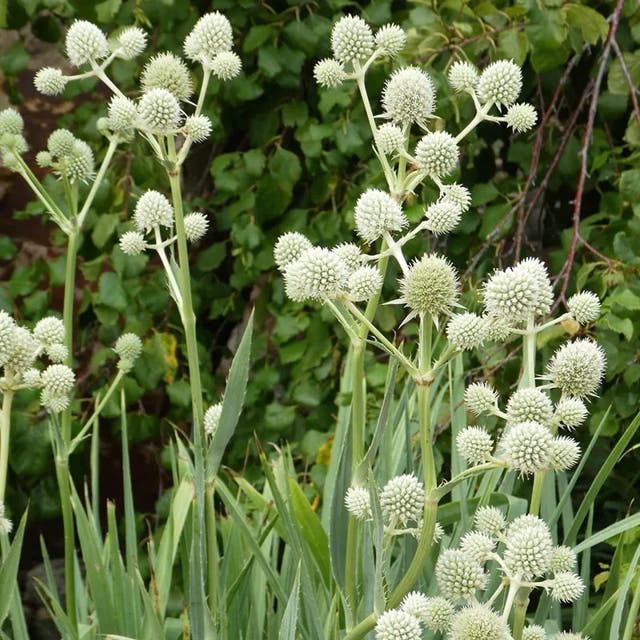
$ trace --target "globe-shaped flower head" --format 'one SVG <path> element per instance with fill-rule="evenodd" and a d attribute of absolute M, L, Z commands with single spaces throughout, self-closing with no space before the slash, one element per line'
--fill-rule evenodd
<path fill-rule="evenodd" d="M 573 572 L 557 572 L 551 582 L 551 598 L 556 601 L 565 603 L 574 602 L 581 596 L 585 589 L 585 585 L 581 577 Z"/>
<path fill-rule="evenodd" d="M 9 359 L 14 347 L 16 324 L 12 317 L 3 310 L 0 310 L 0 366 L 4 366 Z"/>
<path fill-rule="evenodd" d="M 510 60 L 498 60 L 485 68 L 480 77 L 477 88 L 479 97 L 482 103 L 492 102 L 499 106 L 503 105 L 508 107 L 512 105 L 518 97 L 522 88 L 522 75 L 520 67 Z"/>
<path fill-rule="evenodd" d="M 448 132 L 441 131 L 427 133 L 418 143 L 415 152 L 415 157 L 417 165 L 424 173 L 438 178 L 445 177 L 453 171 L 457 165 L 459 153 L 458 146 L 454 138 Z"/>
<path fill-rule="evenodd" d="M 67 55 L 70 61 L 74 66 L 79 67 L 86 63 L 98 61 L 106 57 L 109 52 L 107 39 L 103 32 L 93 23 L 83 20 L 76 20 L 69 29 L 66 36 L 66 47 Z"/>
<path fill-rule="evenodd" d="M 504 451 L 506 462 L 510 467 L 520 471 L 525 476 L 541 471 L 549 466 L 552 450 L 552 443 L 553 437 L 550 430 L 540 423 L 529 421 L 510 426 L 501 440 L 501 447 Z"/>
<path fill-rule="evenodd" d="M 242 68 L 242 63 L 240 57 L 235 53 L 231 51 L 223 51 L 215 55 L 209 65 L 208 65 L 213 75 L 220 80 L 225 81 L 231 80 L 239 75 Z"/>
<path fill-rule="evenodd" d="M 287 232 L 279 237 L 274 248 L 274 259 L 277 267 L 281 270 L 296 260 L 306 251 L 312 248 L 312 244 L 303 234 L 296 232 Z"/>
<path fill-rule="evenodd" d="M 417 619 L 408 613 L 400 610 L 391 610 L 385 612 L 378 618 L 375 628 L 375 636 L 376 640 L 420 640 L 422 636 L 420 625 Z"/>
<path fill-rule="evenodd" d="M 355 270 L 349 277 L 348 284 L 350 299 L 354 301 L 367 301 L 379 292 L 382 287 L 383 281 L 381 273 L 377 267 L 369 265 L 364 265 Z"/>
<path fill-rule="evenodd" d="M 523 629 L 522 634 L 522 640 L 546 640 L 547 638 L 544 628 L 538 625 L 529 625 Z"/>
<path fill-rule="evenodd" d="M 600 301 L 597 295 L 589 291 L 585 291 L 574 294 L 567 302 L 567 307 L 577 322 L 583 325 L 593 322 L 598 319 L 600 312 Z"/>
<path fill-rule="evenodd" d="M 143 92 L 147 92 L 153 89 L 160 88 L 165 89 L 172 93 L 179 100 L 186 100 L 193 94 L 193 86 L 190 73 L 184 62 L 172 53 L 166 52 L 153 56 L 146 64 L 143 69 L 141 76 L 141 87 Z"/>
<path fill-rule="evenodd" d="M 427 597 L 422 593 L 413 591 L 406 595 L 401 606 L 401 610 L 413 616 L 423 623 L 429 629 L 436 632 L 444 632 L 448 630 L 455 611 L 453 605 L 446 599 L 442 597 Z"/>
<path fill-rule="evenodd" d="M 115 131 L 127 132 L 131 131 L 135 128 L 138 116 L 137 105 L 131 100 L 124 96 L 113 96 L 109 104 L 108 111 L 109 127 Z"/>
<path fill-rule="evenodd" d="M 580 398 L 562 397 L 556 406 L 554 414 L 554 419 L 559 425 L 571 430 L 580 426 L 587 419 L 588 411 L 583 401 Z"/>
<path fill-rule="evenodd" d="M 182 117 L 182 114 L 178 100 L 170 91 L 164 88 L 153 88 L 142 95 L 138 105 L 138 110 L 142 126 L 153 133 L 164 134 L 172 133 L 179 128 Z"/>
<path fill-rule="evenodd" d="M 413 474 L 403 474 L 390 479 L 380 492 L 380 503 L 383 513 L 390 521 L 395 520 L 403 524 L 411 521 L 418 522 L 423 515 L 424 503 L 424 486 Z"/>
<path fill-rule="evenodd" d="M 498 395 L 494 387 L 484 382 L 470 384 L 465 391 L 464 396 L 465 407 L 475 415 L 478 416 L 484 413 L 490 413 L 496 406 Z"/>
<path fill-rule="evenodd" d="M 553 406 L 547 394 L 543 391 L 536 388 L 523 388 L 514 392 L 508 401 L 506 410 L 507 416 L 507 421 L 512 424 L 533 421 L 546 425 L 550 424 L 553 414 Z"/>
<path fill-rule="evenodd" d="M 456 438 L 456 444 L 458 451 L 463 458 L 471 464 L 480 464 L 485 462 L 491 457 L 494 445 L 491 435 L 483 428 L 476 426 L 469 426 L 459 432 Z"/>
<path fill-rule="evenodd" d="M 511 640 L 511 635 L 506 621 L 488 606 L 479 604 L 475 604 L 462 609 L 453 617 L 450 631 L 448 636 L 448 640 Z"/>
<path fill-rule="evenodd" d="M 397 25 L 393 24 L 386 24 L 377 31 L 375 35 L 375 41 L 380 52 L 387 56 L 394 57 L 403 49 L 406 43 L 406 35 L 403 29 Z"/>
<path fill-rule="evenodd" d="M 580 339 L 573 342 L 564 344 L 561 348 L 557 350 L 548 364 L 548 376 L 554 385 L 560 388 L 565 395 L 581 398 L 596 394 L 604 373 L 605 363 L 605 356 L 601 347 L 591 339 Z"/>
<path fill-rule="evenodd" d="M 536 124 L 537 118 L 537 114 L 535 108 L 531 105 L 527 103 L 521 103 L 510 106 L 506 114 L 505 119 L 508 126 L 512 128 L 514 132 L 523 133 L 531 129 Z"/>
<path fill-rule="evenodd" d="M 378 189 L 368 189 L 361 195 L 356 204 L 354 218 L 358 235 L 367 243 L 373 243 L 385 233 L 400 231 L 408 223 L 399 203 L 387 193 Z"/>
<path fill-rule="evenodd" d="M 125 371 L 130 371 L 135 362 L 141 355 L 143 346 L 139 337 L 136 334 L 128 332 L 121 335 L 116 342 L 114 348 L 115 353 L 119 356 L 120 360 L 118 364 L 119 368 Z"/>
<path fill-rule="evenodd" d="M 286 294 L 295 301 L 303 301 L 309 299 L 322 300 L 336 296 L 344 290 L 348 272 L 345 264 L 336 254 L 325 248 L 319 247 L 313 247 L 303 252 L 298 259 L 289 264 L 284 271 Z"/>
<path fill-rule="evenodd" d="M 204 428 L 207 435 L 213 437 L 217 431 L 222 413 L 222 401 L 209 407 L 204 415 Z"/>
<path fill-rule="evenodd" d="M 474 93 L 479 78 L 477 69 L 471 64 L 465 61 L 456 61 L 450 68 L 448 74 L 448 80 L 451 87 L 457 92 L 465 92 Z"/>
<path fill-rule="evenodd" d="M 167 198 L 162 194 L 154 190 L 148 190 L 141 196 L 136 204 L 134 212 L 134 221 L 138 229 L 143 232 L 148 232 L 159 226 L 169 228 L 173 225 L 174 215 L 173 207 Z"/>
<path fill-rule="evenodd" d="M 474 516 L 474 522 L 475 528 L 479 531 L 495 537 L 499 536 L 504 530 L 506 526 L 506 520 L 503 513 L 497 507 L 487 506 L 479 507 Z"/>
<path fill-rule="evenodd" d="M 345 495 L 345 507 L 350 514 L 357 519 L 362 520 L 370 519 L 372 515 L 369 491 L 366 487 L 352 486 L 347 491 Z"/>
<path fill-rule="evenodd" d="M 46 317 L 37 322 L 33 330 L 34 337 L 42 344 L 46 346 L 57 343 L 64 343 L 65 333 L 64 323 L 59 318 L 53 317 Z"/>
<path fill-rule="evenodd" d="M 469 599 L 473 597 L 478 589 L 485 589 L 487 577 L 481 565 L 459 549 L 446 549 L 440 553 L 435 570 L 436 577 L 441 593 L 448 599 L 453 602 L 463 599 Z"/>
<path fill-rule="evenodd" d="M 232 49 L 233 37 L 231 25 L 226 17 L 219 12 L 215 11 L 204 15 L 197 21 L 194 27 L 185 40 L 184 47 L 185 55 L 193 61 L 208 64 L 218 53 Z"/>
<path fill-rule="evenodd" d="M 346 74 L 342 63 L 332 58 L 326 58 L 317 62 L 314 67 L 314 77 L 316 81 L 321 87 L 328 88 L 333 88 L 339 86 L 346 78 Z"/>
<path fill-rule="evenodd" d="M 54 96 L 62 94 L 68 81 L 67 77 L 63 73 L 61 69 L 52 67 L 42 67 L 36 74 L 34 78 L 34 85 L 38 91 L 44 95 L 50 96 Z"/>
<path fill-rule="evenodd" d="M 343 63 L 358 63 L 366 60 L 373 53 L 374 43 L 374 38 L 371 29 L 363 19 L 357 16 L 349 16 L 343 17 L 335 23 L 332 30 L 331 37 L 331 48 L 336 60 Z"/>
<path fill-rule="evenodd" d="M 203 238 L 208 230 L 209 224 L 207 216 L 201 212 L 193 212 L 184 217 L 184 226 L 186 239 L 190 242 L 195 242 Z"/>
<path fill-rule="evenodd" d="M 391 155 L 395 153 L 403 147 L 404 137 L 402 130 L 396 125 L 392 123 L 384 123 L 378 128 L 376 136 L 376 142 L 379 149 L 384 155 Z"/>
<path fill-rule="evenodd" d="M 199 115 L 192 115 L 186 118 L 183 127 L 183 131 L 186 136 L 190 138 L 192 142 L 197 143 L 202 142 L 209 138 L 212 128 L 212 124 L 210 118 L 201 114 Z"/>
<path fill-rule="evenodd" d="M 436 235 L 441 235 L 449 233 L 457 227 L 461 219 L 462 211 L 460 207 L 453 201 L 447 199 L 443 199 L 429 205 L 425 211 L 425 217 L 427 224 L 427 228 Z"/>
<path fill-rule="evenodd" d="M 465 312 L 466 313 L 456 314 L 452 316 L 447 326 L 446 331 L 449 342 L 456 348 L 462 350 L 470 350 L 480 346 L 487 338 L 487 323 L 486 319 L 473 313 Z"/>
<path fill-rule="evenodd" d="M 433 115 L 435 107 L 435 94 L 433 84 L 429 75 L 417 67 L 410 66 L 395 71 L 386 82 L 383 91 L 382 99 L 383 115 L 400 126 L 407 126 L 415 123 L 424 126 Z"/>
<path fill-rule="evenodd" d="M 121 30 L 116 37 L 116 44 L 117 42 L 116 53 L 117 57 L 127 60 L 133 59 L 145 51 L 147 43 L 147 37 L 145 32 L 140 28 L 131 26 Z"/>
<path fill-rule="evenodd" d="M 508 526 L 505 535 L 505 545 L 504 560 L 506 565 L 513 575 L 520 575 L 523 579 L 528 580 L 542 576 L 550 570 L 553 550 L 553 543 L 548 525 L 538 517 L 530 515 L 519 517 Z"/>

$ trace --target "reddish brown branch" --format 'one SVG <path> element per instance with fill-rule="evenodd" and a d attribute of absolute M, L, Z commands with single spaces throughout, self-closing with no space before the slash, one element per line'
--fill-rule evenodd
<path fill-rule="evenodd" d="M 619 46 L 614 37 L 612 42 L 612 46 L 621 66 L 622 73 L 628 86 L 634 113 L 637 122 L 640 126 L 640 109 L 637 98 L 637 91 Z"/>

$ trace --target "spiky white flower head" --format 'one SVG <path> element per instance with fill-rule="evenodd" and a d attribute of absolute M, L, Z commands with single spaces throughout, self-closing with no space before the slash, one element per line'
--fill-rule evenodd
<path fill-rule="evenodd" d="M 487 315 L 486 318 L 488 322 L 488 340 L 501 343 L 505 341 L 511 335 L 513 328 L 506 318 L 502 317 Z"/>
<path fill-rule="evenodd" d="M 403 213 L 401 205 L 387 193 L 378 189 L 367 189 L 359 198 L 355 206 L 355 224 L 358 235 L 366 242 L 370 244 L 377 240 L 386 232 L 392 232 L 399 231 L 409 223 Z"/>
<path fill-rule="evenodd" d="M 448 260 L 435 254 L 425 256 L 411 264 L 407 273 L 401 280 L 400 287 L 403 302 L 411 309 L 414 314 L 425 314 L 435 316 L 448 312 L 455 303 L 458 296 L 458 282 L 455 270 Z"/>
<path fill-rule="evenodd" d="M 179 100 L 186 100 L 193 94 L 193 85 L 190 73 L 184 62 L 172 53 L 164 52 L 154 56 L 147 62 L 142 71 L 141 78 L 141 87 L 143 92 L 147 92 L 153 89 L 160 88 L 165 89 L 170 92 Z"/>
<path fill-rule="evenodd" d="M 67 366 L 62 364 L 51 364 L 42 373 L 41 378 L 41 382 L 45 390 L 53 395 L 68 395 L 73 388 L 75 381 L 75 375 L 71 369 Z"/>
<path fill-rule="evenodd" d="M 444 537 L 445 533 L 443 526 L 438 522 L 435 523 L 433 538 L 433 543 L 436 544 Z M 423 525 L 423 520 L 418 521 L 419 528 Z"/>
<path fill-rule="evenodd" d="M 299 259 L 304 252 L 312 248 L 312 244 L 303 234 L 296 232 L 287 232 L 279 237 L 274 248 L 274 258 L 276 265 L 281 271 L 291 263 Z"/>
<path fill-rule="evenodd" d="M 583 291 L 573 295 L 568 299 L 567 304 L 569 311 L 577 322 L 582 325 L 588 324 L 597 320 L 600 314 L 600 301 L 597 295 L 589 291 Z"/>
<path fill-rule="evenodd" d="M 496 540 L 489 534 L 478 531 L 473 531 L 465 534 L 460 543 L 460 549 L 472 558 L 481 564 L 488 560 L 496 545 Z"/>
<path fill-rule="evenodd" d="M 390 57 L 395 57 L 404 47 L 406 43 L 406 35 L 403 29 L 399 26 L 395 24 L 386 24 L 379 29 L 375 35 L 375 42 L 377 47 L 381 53 Z"/>
<path fill-rule="evenodd" d="M 46 386 L 41 392 L 40 397 L 40 403 L 45 409 L 52 413 L 59 413 L 66 410 L 70 404 L 70 400 L 68 395 L 62 395 L 51 392 Z"/>
<path fill-rule="evenodd" d="M 383 281 L 382 275 L 377 267 L 369 265 L 365 265 L 360 267 L 350 275 L 348 280 L 349 298 L 354 301 L 367 301 L 377 294 L 382 287 Z"/>
<path fill-rule="evenodd" d="M 531 104 L 525 103 L 517 103 L 519 104 L 514 104 L 508 108 L 505 118 L 506 124 L 513 129 L 514 132 L 523 133 L 530 130 L 537 123 L 537 113 L 535 109 Z"/>
<path fill-rule="evenodd" d="M 117 340 L 114 347 L 114 351 L 120 357 L 119 368 L 123 369 L 130 370 L 135 362 L 139 357 L 141 355 L 143 346 L 141 340 L 136 334 L 128 332 L 121 335 Z"/>
<path fill-rule="evenodd" d="M 153 133 L 166 134 L 174 132 L 180 125 L 182 114 L 178 100 L 171 92 L 163 88 L 154 88 L 143 94 L 138 104 L 138 111 L 142 125 Z"/>
<path fill-rule="evenodd" d="M 452 315 L 446 329 L 447 336 L 450 343 L 459 350 L 470 350 L 482 345 L 487 338 L 487 323 L 486 319 L 473 313 L 466 312 L 464 313 Z"/>
<path fill-rule="evenodd" d="M 69 29 L 66 36 L 66 47 L 67 57 L 74 66 L 79 67 L 91 61 L 97 61 L 107 57 L 109 52 L 107 39 L 103 32 L 93 23 L 83 20 L 76 20 Z"/>
<path fill-rule="evenodd" d="M 200 212 L 193 212 L 184 217 L 184 227 L 186 239 L 191 242 L 195 242 L 203 238 L 207 231 L 209 226 L 209 222 L 207 216 Z"/>
<path fill-rule="evenodd" d="M 69 155 L 73 152 L 74 145 L 76 141 L 75 137 L 68 129 L 57 129 L 52 132 L 49 137 L 47 143 L 47 147 L 52 156 L 59 158 Z"/>
<path fill-rule="evenodd" d="M 591 339 L 579 339 L 570 343 L 566 343 L 557 350 L 547 365 L 548 375 L 554 385 L 560 388 L 565 395 L 581 398 L 596 394 L 604 374 L 605 362 L 605 354 L 601 347 Z"/>
<path fill-rule="evenodd" d="M 506 461 L 509 467 L 519 470 L 521 474 L 527 476 L 549 467 L 551 457 L 553 437 L 550 430 L 545 426 L 537 422 L 529 421 L 510 426 L 501 440 L 501 447 L 504 451 Z"/>
<path fill-rule="evenodd" d="M 505 543 L 504 560 L 506 565 L 513 575 L 520 575 L 525 581 L 533 578 L 542 576 L 550 570 L 553 547 L 553 543 L 548 525 L 537 516 L 525 515 L 514 520 L 507 528 L 505 535 Z"/>
<path fill-rule="evenodd" d="M 44 350 L 47 356 L 51 362 L 56 364 L 63 363 L 68 359 L 69 355 L 68 349 L 65 344 L 61 343 L 54 343 L 46 346 Z"/>
<path fill-rule="evenodd" d="M 439 178 L 445 177 L 451 173 L 455 168 L 458 162 L 459 152 L 458 145 L 453 136 L 445 131 L 428 132 L 417 144 L 415 152 L 415 158 L 417 166 L 426 174 Z"/>
<path fill-rule="evenodd" d="M 374 38 L 371 29 L 363 19 L 358 16 L 347 15 L 341 18 L 334 24 L 331 35 L 331 49 L 336 60 L 343 63 L 351 63 L 364 61 L 373 53 L 374 45 Z"/>
<path fill-rule="evenodd" d="M 15 162 L 15 157 L 22 155 L 28 150 L 28 145 L 23 135 L 17 134 L 4 133 L 0 135 L 0 148 L 3 152 L 3 164 L 14 171 L 16 167 Z"/>
<path fill-rule="evenodd" d="M 511 635 L 507 623 L 490 607 L 480 604 L 474 604 L 460 610 L 453 618 L 450 631 L 447 640 L 511 640 Z"/>
<path fill-rule="evenodd" d="M 477 589 L 485 589 L 487 577 L 481 565 L 462 551 L 458 549 L 446 549 L 440 553 L 435 569 L 435 574 L 441 593 L 452 602 L 456 602 L 461 599 L 468 599 L 473 597 Z"/>
<path fill-rule="evenodd" d="M 95 161 L 93 152 L 87 143 L 82 140 L 75 140 L 71 154 L 65 158 L 63 163 L 65 166 L 66 174 L 71 182 L 85 182 L 92 178 L 94 174 Z"/>
<path fill-rule="evenodd" d="M 196 143 L 202 142 L 209 137 L 212 129 L 211 119 L 204 115 L 193 115 L 186 118 L 183 127 L 184 134 Z"/>
<path fill-rule="evenodd" d="M 348 488 L 344 500 L 347 511 L 354 517 L 359 520 L 369 520 L 372 516 L 371 505 L 370 500 L 370 496 L 368 488 L 359 486 L 353 486 Z"/>
<path fill-rule="evenodd" d="M 432 81 L 429 75 L 417 67 L 409 66 L 393 72 L 384 85 L 382 97 L 383 116 L 403 127 L 416 123 L 420 125 L 425 125 L 427 120 L 432 117 L 435 107 L 435 93 Z"/>
<path fill-rule="evenodd" d="M 440 202 L 450 202 L 456 204 L 460 209 L 463 214 L 469 210 L 471 202 L 471 196 L 469 190 L 465 187 L 457 183 L 453 183 L 451 184 L 443 185 L 441 191 Z"/>
<path fill-rule="evenodd" d="M 464 61 L 456 61 L 450 68 L 448 74 L 448 80 L 450 85 L 456 92 L 460 92 L 464 91 L 470 93 L 474 92 L 479 79 L 478 71 L 475 66 L 468 62 Z"/>
<path fill-rule="evenodd" d="M 479 507 L 474 516 L 474 524 L 477 531 L 496 537 L 500 535 L 504 530 L 506 526 L 506 520 L 502 512 L 497 507 L 487 506 Z"/>
<path fill-rule="evenodd" d="M 350 275 L 364 264 L 364 257 L 358 246 L 353 243 L 342 243 L 331 250 L 342 259 L 346 266 L 349 274 Z"/>
<path fill-rule="evenodd" d="M 576 564 L 577 558 L 576 554 L 573 549 L 567 546 L 561 545 L 553 548 L 550 568 L 553 573 L 564 572 L 571 572 L 574 568 Z"/>
<path fill-rule="evenodd" d="M 59 318 L 53 317 L 46 317 L 37 322 L 33 330 L 33 334 L 38 341 L 44 345 L 49 345 L 53 343 L 59 343 L 64 342 L 65 336 L 65 330 L 64 323 Z"/>
<path fill-rule="evenodd" d="M 478 416 L 484 413 L 490 413 L 495 407 L 498 400 L 498 393 L 492 385 L 484 382 L 473 383 L 467 387 L 464 393 L 464 400 L 466 408 L 475 415 Z"/>
<path fill-rule="evenodd" d="M 459 432 L 456 438 L 456 445 L 459 453 L 466 461 L 472 465 L 484 463 L 491 457 L 494 445 L 492 437 L 486 430 L 481 427 L 475 426 L 469 426 Z"/>
<path fill-rule="evenodd" d="M 5 133 L 15 135 L 21 134 L 24 128 L 24 122 L 22 117 L 16 109 L 10 107 L 0 111 L 0 134 Z"/>
<path fill-rule="evenodd" d="M 424 485 L 412 474 L 403 474 L 390 479 L 380 492 L 380 504 L 384 515 L 390 520 L 396 520 L 402 524 L 412 521 L 416 522 L 422 517 L 424 508 Z"/>
<path fill-rule="evenodd" d="M 224 51 L 217 54 L 213 57 L 208 65 L 213 75 L 220 80 L 225 81 L 231 80 L 239 75 L 242 69 L 242 63 L 240 57 L 235 53 L 231 51 Z"/>
<path fill-rule="evenodd" d="M 427 224 L 427 228 L 436 235 L 440 235 L 449 233 L 457 227 L 461 219 L 462 211 L 458 205 L 449 200 L 439 200 L 429 205 L 425 211 L 425 216 Z"/>
<path fill-rule="evenodd" d="M 523 629 L 522 634 L 522 640 L 546 640 L 547 637 L 544 628 L 538 625 L 529 625 Z"/>
<path fill-rule="evenodd" d="M 135 231 L 127 231 L 120 237 L 119 242 L 120 248 L 124 254 L 132 256 L 139 255 L 145 251 L 147 247 L 147 244 L 142 233 Z"/>
<path fill-rule="evenodd" d="M 390 610 L 385 612 L 378 618 L 375 628 L 375 636 L 376 640 L 420 640 L 422 636 L 420 625 L 417 619 L 413 616 L 401 610 Z"/>
<path fill-rule="evenodd" d="M 589 640 L 589 636 L 583 636 L 582 634 L 565 631 L 554 636 L 553 640 Z"/>
<path fill-rule="evenodd" d="M 332 58 L 326 58 L 317 62 L 314 67 L 314 78 L 319 85 L 324 88 L 333 88 L 342 84 L 347 76 L 342 63 Z"/>
<path fill-rule="evenodd" d="M 481 74 L 477 85 L 478 95 L 482 103 L 492 102 L 500 106 L 504 105 L 508 107 L 513 104 L 518 97 L 522 88 L 522 75 L 520 67 L 510 60 L 498 60 L 485 68 Z"/>
<path fill-rule="evenodd" d="M 207 62 L 213 59 L 217 54 L 231 49 L 233 41 L 232 27 L 228 19 L 219 12 L 215 11 L 204 15 L 197 21 L 194 27 L 185 40 L 184 46 L 185 56 L 195 62 Z"/>
<path fill-rule="evenodd" d="M 147 190 L 138 200 L 135 207 L 134 214 L 134 221 L 138 230 L 142 232 L 148 232 L 152 230 L 157 226 L 161 226 L 169 228 L 173 225 L 174 217 L 174 211 L 172 206 L 168 199 L 158 191 L 152 190 Z"/>
<path fill-rule="evenodd" d="M 557 572 L 551 582 L 551 598 L 557 601 L 567 603 L 576 601 L 582 594 L 586 586 L 580 576 L 572 572 Z"/>
<path fill-rule="evenodd" d="M 378 128 L 376 136 L 376 142 L 380 152 L 386 155 L 392 155 L 404 146 L 404 138 L 401 128 L 392 123 L 384 123 Z"/>
<path fill-rule="evenodd" d="M 547 394 L 543 391 L 537 388 L 532 387 L 530 388 L 523 388 L 514 392 L 509 399 L 506 409 L 508 423 L 512 424 L 532 421 L 546 425 L 550 425 L 553 414 L 553 406 Z"/>
<path fill-rule="evenodd" d="M 566 396 L 561 398 L 555 408 L 554 419 L 559 425 L 571 430 L 576 428 L 583 424 L 588 415 L 587 407 L 581 399 Z"/>
<path fill-rule="evenodd" d="M 49 151 L 41 151 L 36 154 L 36 162 L 40 168 L 45 168 L 50 167 L 52 163 L 52 157 Z"/>
<path fill-rule="evenodd" d="M 63 73 L 61 69 L 52 67 L 42 67 L 36 74 L 34 78 L 34 85 L 37 90 L 44 95 L 51 96 L 56 96 L 62 94 L 69 79 Z"/>
<path fill-rule="evenodd" d="M 552 439 L 550 466 L 553 469 L 559 471 L 565 471 L 573 468 L 577 463 L 580 457 L 580 445 L 572 438 L 564 436 L 557 436 Z"/>
<path fill-rule="evenodd" d="M 204 415 L 204 428 L 206 433 L 211 437 L 213 437 L 218 429 L 222 412 L 222 402 L 218 402 L 208 408 Z"/>
<path fill-rule="evenodd" d="M 345 288 L 347 277 L 347 268 L 343 261 L 334 253 L 328 249 L 321 247 L 313 247 L 303 252 L 298 259 L 288 265 L 284 271 L 286 293 L 295 301 L 302 301 L 308 299 L 322 300 L 336 296 Z"/>
<path fill-rule="evenodd" d="M 442 597 L 427 597 L 420 592 L 414 591 L 406 595 L 402 602 L 400 609 L 413 616 L 425 625 L 429 629 L 436 632 L 444 632 L 448 630 L 455 611 L 452 604 L 446 599 Z"/>
<path fill-rule="evenodd" d="M 13 529 L 13 525 L 11 520 L 5 517 L 6 512 L 5 509 L 5 503 L 0 501 L 0 534 L 9 535 Z"/>
<path fill-rule="evenodd" d="M 523 260 L 515 266 L 515 270 L 522 270 L 531 274 L 536 284 L 537 294 L 537 300 L 535 308 L 535 314 L 541 316 L 548 314 L 554 301 L 553 291 L 547 267 L 540 259 L 531 257 Z"/>
<path fill-rule="evenodd" d="M 39 344 L 30 331 L 22 327 L 16 326 L 13 328 L 10 350 L 3 358 L 4 362 L 6 368 L 19 373 L 31 367 L 36 357 L 39 348 Z"/>
<path fill-rule="evenodd" d="M 109 104 L 108 111 L 109 127 L 115 131 L 129 131 L 135 128 L 138 116 L 137 105 L 131 100 L 123 96 L 113 96 Z"/>
<path fill-rule="evenodd" d="M 22 382 L 26 387 L 31 388 L 37 388 L 41 386 L 41 373 L 38 369 L 34 368 L 28 368 L 22 375 Z"/>
<path fill-rule="evenodd" d="M 115 39 L 116 45 L 116 57 L 126 60 L 131 60 L 143 53 L 147 45 L 147 35 L 143 30 L 137 27 L 131 26 L 123 29 L 118 33 Z"/>

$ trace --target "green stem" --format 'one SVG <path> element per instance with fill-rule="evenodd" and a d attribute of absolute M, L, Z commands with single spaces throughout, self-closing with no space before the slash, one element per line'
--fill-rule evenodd
<path fill-rule="evenodd" d="M 206 488 L 206 494 L 205 509 L 207 525 L 206 529 L 207 533 L 207 554 L 208 558 L 207 573 L 207 585 L 208 583 L 207 596 L 211 611 L 217 611 L 218 591 L 218 568 L 219 556 L 216 536 L 214 496 L 214 488 L 213 483 L 209 483 Z"/>
<path fill-rule="evenodd" d="M 11 410 L 14 393 L 12 390 L 6 390 L 3 395 L 2 414 L 0 417 L 0 503 L 4 503 L 5 499 L 8 469 L 8 462 L 10 439 L 11 417 Z"/>
<path fill-rule="evenodd" d="M 512 627 L 512 633 L 514 640 L 521 640 L 526 620 L 526 615 L 529 603 L 529 595 L 532 588 L 522 588 L 518 590 L 515 600 L 514 617 Z"/>

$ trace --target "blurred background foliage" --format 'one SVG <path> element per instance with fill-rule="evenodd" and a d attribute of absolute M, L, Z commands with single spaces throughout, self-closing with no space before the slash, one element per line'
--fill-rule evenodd
<path fill-rule="evenodd" d="M 209 213 L 213 227 L 193 253 L 193 284 L 208 403 L 216 403 L 250 308 L 257 309 L 251 372 L 246 408 L 224 462 L 256 479 L 255 437 L 263 444 L 288 442 L 307 477 L 308 496 L 320 498 L 337 404 L 348 400 L 338 394 L 339 368 L 345 348 L 343 335 L 324 311 L 288 302 L 273 262 L 272 245 L 280 233 L 297 229 L 319 244 L 332 245 L 353 239 L 353 204 L 365 186 L 382 186 L 364 114 L 351 85 L 321 92 L 312 79 L 314 61 L 330 55 L 328 43 L 332 21 L 343 12 L 359 12 L 375 27 L 393 21 L 407 29 L 410 37 L 402 62 L 425 66 L 437 85 L 437 113 L 450 131 L 458 131 L 474 112 L 470 100 L 450 94 L 444 78 L 452 60 L 465 58 L 481 67 L 498 58 L 511 58 L 524 67 L 523 98 L 538 108 L 541 128 L 522 137 L 486 122 L 467 139 L 458 180 L 472 189 L 473 208 L 456 232 L 445 239 L 416 239 L 408 250 L 416 255 L 431 247 L 446 251 L 464 276 L 465 301 L 473 307 L 479 295 L 478 284 L 493 269 L 529 255 L 541 256 L 560 277 L 556 285 L 560 309 L 566 292 L 590 288 L 604 299 L 604 313 L 592 330 L 608 355 L 607 381 L 600 397 L 593 400 L 593 427 L 611 406 L 591 474 L 640 404 L 640 164 L 640 115 L 636 88 L 640 83 L 640 12 L 637 2 L 565 2 L 561 0 L 390 2 L 217 0 L 213 2 L 6 0 L 0 3 L 0 70 L 5 103 L 15 105 L 25 117 L 32 159 L 56 126 L 67 127 L 89 142 L 99 158 L 105 145 L 94 124 L 106 111 L 107 93 L 92 80 L 72 84 L 58 100 L 37 96 L 31 82 L 38 67 L 60 63 L 66 27 L 76 18 L 94 19 L 106 32 L 134 22 L 151 33 L 149 53 L 177 51 L 198 16 L 215 8 L 229 16 L 244 66 L 242 76 L 224 85 L 212 82 L 205 112 L 214 122 L 213 138 L 193 150 L 185 172 L 187 206 Z M 127 385 L 136 501 L 140 512 L 163 514 L 161 497 L 170 479 L 162 464 L 163 449 L 172 430 L 188 424 L 190 400 L 180 325 L 157 265 L 146 257 L 126 258 L 117 246 L 118 235 L 129 227 L 134 200 L 146 188 L 169 188 L 140 141 L 120 152 L 95 201 L 81 251 L 77 325 L 79 397 L 86 399 L 111 372 L 110 347 L 124 329 L 143 335 L 146 349 Z M 60 310 L 64 271 L 63 238 L 40 217 L 41 209 L 15 175 L 0 173 L 0 304 L 22 322 L 33 323 L 50 309 Z M 37 401 L 21 400 L 12 443 L 9 503 L 18 511 L 30 500 L 30 517 L 43 525 L 57 515 L 57 492 L 44 414 L 33 419 Z M 601 526 L 625 512 L 640 486 L 637 451 L 624 459 L 607 485 Z M 467 359 L 470 380 L 488 376 L 504 391 L 518 373 L 509 357 L 517 343 Z M 119 496 L 116 421 L 103 420 L 101 456 L 105 495 Z M 380 395 L 387 367 L 370 352 L 367 370 L 370 394 Z M 124 91 L 133 91 L 137 62 L 115 61 L 112 73 Z M 379 64 L 369 75 L 369 94 L 376 105 L 390 67 Z M 383 327 L 394 327 L 396 309 L 384 306 L 378 318 Z M 410 202 L 406 212 L 413 221 L 421 217 L 424 202 Z M 585 175 L 578 220 L 575 214 L 581 172 Z M 612 15 L 617 22 L 615 40 L 607 41 Z M 539 347 L 550 355 L 557 342 L 553 338 Z M 82 478 L 85 460 L 76 458 L 75 474 Z M 578 328 L 559 325 L 556 338 Z M 105 415 L 115 418 L 120 410 L 114 403 Z M 596 114 L 592 132 L 588 126 L 590 108 Z"/>

